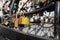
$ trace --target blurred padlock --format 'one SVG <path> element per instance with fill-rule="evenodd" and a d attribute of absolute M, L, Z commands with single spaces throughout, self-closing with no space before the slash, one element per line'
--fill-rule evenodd
<path fill-rule="evenodd" d="M 44 17 L 42 15 L 40 18 L 41 23 L 42 22 L 44 22 Z"/>
<path fill-rule="evenodd" d="M 30 19 L 27 17 L 23 17 L 22 20 L 22 24 L 27 25 L 31 24 L 30 23 Z"/>
<path fill-rule="evenodd" d="M 34 19 L 32 18 L 30 18 L 30 22 L 34 22 Z"/>
<path fill-rule="evenodd" d="M 16 18 L 14 24 L 15 27 L 18 27 L 18 18 Z"/>

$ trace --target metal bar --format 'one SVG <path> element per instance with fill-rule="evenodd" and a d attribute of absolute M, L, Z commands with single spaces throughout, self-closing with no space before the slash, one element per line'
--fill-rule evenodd
<path fill-rule="evenodd" d="M 40 9 L 35 10 L 27 13 L 24 15 L 29 15 L 36 14 L 40 12 L 42 12 L 48 9 L 49 8 L 54 6 L 55 4 L 55 2 L 53 2 L 48 5 Z"/>
<path fill-rule="evenodd" d="M 47 40 L 45 39 L 44 39 L 32 36 L 23 34 L 19 32 L 13 30 L 2 25 L 0 25 L 0 35 L 1 35 L 8 38 L 8 39 L 13 40 Z"/>

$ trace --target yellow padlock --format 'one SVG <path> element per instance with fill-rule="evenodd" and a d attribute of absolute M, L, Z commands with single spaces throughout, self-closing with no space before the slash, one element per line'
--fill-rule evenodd
<path fill-rule="evenodd" d="M 28 17 L 22 17 L 22 24 L 28 25 L 29 23 L 30 25 L 30 21 Z"/>

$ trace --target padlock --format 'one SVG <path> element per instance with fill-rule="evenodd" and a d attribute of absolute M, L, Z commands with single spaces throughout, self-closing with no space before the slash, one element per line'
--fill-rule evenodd
<path fill-rule="evenodd" d="M 30 23 L 30 19 L 27 17 L 23 17 L 22 20 L 22 24 L 27 25 L 31 24 Z"/>
<path fill-rule="evenodd" d="M 18 18 L 16 18 L 14 24 L 15 27 L 18 27 Z"/>

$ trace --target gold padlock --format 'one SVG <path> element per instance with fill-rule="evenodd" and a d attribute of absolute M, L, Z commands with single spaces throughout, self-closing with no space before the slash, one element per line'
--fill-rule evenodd
<path fill-rule="evenodd" d="M 30 24 L 30 19 L 27 17 L 23 17 L 22 20 L 22 24 Z"/>
<path fill-rule="evenodd" d="M 18 18 L 16 18 L 14 24 L 15 27 L 18 27 Z"/>
<path fill-rule="evenodd" d="M 8 25 L 10 23 L 7 21 L 6 20 L 5 25 Z"/>

